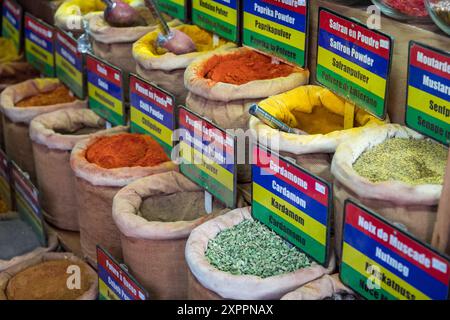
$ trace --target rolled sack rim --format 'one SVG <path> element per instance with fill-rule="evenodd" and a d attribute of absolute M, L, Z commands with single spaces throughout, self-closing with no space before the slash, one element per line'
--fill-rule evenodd
<path fill-rule="evenodd" d="M 412 185 L 399 181 L 389 181 L 374 183 L 358 174 L 353 168 L 353 164 L 363 152 L 372 147 L 381 143 L 390 138 L 399 138 L 426 139 L 426 137 L 406 127 L 396 124 L 388 124 L 380 127 L 367 129 L 364 134 L 351 141 L 346 142 L 339 145 L 332 160 L 331 171 L 336 180 L 344 186 L 363 199 L 371 199 L 391 202 L 401 205 L 428 205 L 433 206 L 438 204 L 440 199 L 443 187 L 442 185 L 427 184 L 421 185 Z"/>
<path fill-rule="evenodd" d="M 114 198 L 112 214 L 114 220 L 121 233 L 127 237 L 148 240 L 173 240 L 187 238 L 193 229 L 209 218 L 205 216 L 189 221 L 162 222 L 154 221 L 149 221 L 137 214 L 144 199 L 153 196 L 159 196 L 183 192 L 201 191 L 202 189 L 179 173 L 174 171 L 170 171 L 142 178 L 131 183 L 119 191 Z"/>
<path fill-rule="evenodd" d="M 300 269 L 294 272 L 265 278 L 248 275 L 234 275 L 219 270 L 212 266 L 206 259 L 205 254 L 209 240 L 214 238 L 219 232 L 236 225 L 245 220 L 253 220 L 251 213 L 251 207 L 246 207 L 233 210 L 223 215 L 208 221 L 193 230 L 187 241 L 185 252 L 186 261 L 190 270 L 202 286 L 216 293 L 223 298 L 228 299 L 270 300 L 271 299 L 280 299 L 283 295 L 296 289 L 300 286 L 321 277 L 322 275 L 331 273 L 335 267 L 335 258 L 334 253 L 331 253 L 330 261 L 327 269 L 314 262 L 310 267 Z M 208 233 L 208 229 L 214 231 Z"/>
<path fill-rule="evenodd" d="M 280 77 L 272 79 L 258 80 L 254 80 L 241 85 L 229 84 L 230 83 L 217 82 L 207 79 L 200 75 L 205 62 L 214 56 L 220 55 L 222 56 L 232 54 L 241 51 L 252 50 L 247 48 L 236 48 L 231 50 L 211 52 L 197 59 L 188 66 L 185 73 L 184 80 L 186 89 L 195 94 L 207 99 L 227 102 L 229 101 L 243 99 L 258 99 L 282 93 L 308 83 L 310 74 L 308 69 L 295 68 L 297 71 L 292 73 L 286 77 Z"/>
<path fill-rule="evenodd" d="M 97 298 L 98 290 L 98 277 L 96 271 L 86 262 L 72 253 L 66 252 L 46 252 L 22 261 L 4 272 L 0 273 L 0 300 L 7 299 L 5 291 L 10 280 L 15 276 L 28 268 L 45 262 L 59 260 L 69 260 L 84 266 L 87 271 L 89 280 L 89 289 L 76 299 L 79 300 L 93 300 Z"/>
<path fill-rule="evenodd" d="M 15 123 L 22 123 L 29 124 L 35 116 L 66 108 L 87 108 L 87 99 L 83 100 L 77 99 L 71 102 L 58 104 L 47 106 L 41 106 L 21 108 L 16 107 L 14 99 L 13 99 L 18 91 L 25 90 L 32 90 L 37 94 L 41 92 L 49 92 L 61 83 L 59 79 L 53 78 L 40 78 L 38 79 L 31 79 L 8 87 L 0 94 L 0 107 L 3 114 L 10 120 Z M 38 80 L 41 84 L 37 84 Z"/>
<path fill-rule="evenodd" d="M 168 171 L 178 171 L 178 167 L 173 161 L 168 161 L 153 167 L 128 167 L 109 169 L 103 168 L 93 163 L 88 162 L 85 156 L 86 151 L 90 145 L 94 143 L 100 137 L 107 135 L 111 135 L 128 132 L 128 126 L 122 126 L 113 131 L 107 130 L 90 136 L 89 138 L 79 141 L 72 150 L 70 160 L 70 164 L 75 176 L 86 181 L 95 186 L 118 187 L 123 187 L 138 179 L 151 175 Z"/>
<path fill-rule="evenodd" d="M 204 51 L 198 52 L 198 51 L 180 55 L 177 55 L 171 52 L 168 52 L 158 56 L 141 53 L 140 50 L 135 49 L 137 45 L 140 45 L 137 40 L 133 45 L 133 57 L 138 65 L 143 69 L 148 71 L 154 69 L 166 71 L 170 71 L 180 69 L 185 69 L 196 60 L 212 52 L 217 52 L 226 51 L 231 49 L 236 48 L 236 44 L 228 42 L 220 46 L 209 51 Z"/>
<path fill-rule="evenodd" d="M 31 121 L 29 129 L 32 141 L 38 144 L 43 145 L 50 149 L 69 151 L 72 150 L 76 143 L 87 138 L 93 134 L 74 135 L 72 134 L 60 134 L 55 131 L 56 127 L 62 128 L 62 121 L 65 125 L 64 129 L 75 129 L 79 126 L 83 126 L 83 125 L 101 130 L 107 122 L 90 109 L 76 109 L 70 108 L 68 109 L 63 109 L 41 115 L 38 116 Z M 113 127 L 111 130 L 116 130 Z"/>

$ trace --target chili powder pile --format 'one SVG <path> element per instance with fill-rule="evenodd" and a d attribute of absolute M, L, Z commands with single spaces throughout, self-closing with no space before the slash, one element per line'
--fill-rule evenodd
<path fill-rule="evenodd" d="M 75 101 L 76 99 L 65 86 L 61 85 L 51 91 L 38 94 L 24 99 L 16 103 L 15 106 L 20 108 L 33 107 L 38 107 L 58 104 L 65 103 L 69 103 Z"/>
<path fill-rule="evenodd" d="M 237 85 L 241 85 L 252 81 L 272 79 L 280 77 L 286 77 L 294 72 L 294 67 L 284 63 L 272 63 L 272 58 L 270 57 L 251 50 L 244 50 L 246 51 L 234 53 L 227 55 L 215 55 L 207 61 L 203 69 L 203 76 L 216 82 L 222 82 Z"/>
<path fill-rule="evenodd" d="M 95 164 L 103 168 L 109 169 L 127 167 L 148 167 L 155 166 L 170 160 L 165 153 L 163 148 L 154 140 L 147 135 L 126 133 L 110 136 L 101 137 L 89 147 L 86 153 L 86 159 L 90 162 Z"/>

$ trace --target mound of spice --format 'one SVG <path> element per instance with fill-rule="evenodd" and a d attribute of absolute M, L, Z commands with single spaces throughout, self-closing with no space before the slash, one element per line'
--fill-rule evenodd
<path fill-rule="evenodd" d="M 212 57 L 205 65 L 203 72 L 204 77 L 213 81 L 227 83 L 237 85 L 241 85 L 252 81 L 272 79 L 280 77 L 287 77 L 294 71 L 294 67 L 281 62 L 279 63 L 273 63 L 272 58 L 270 57 L 251 50 L 245 50 L 245 51 L 234 53 L 227 55 L 217 55 Z"/>
<path fill-rule="evenodd" d="M 101 137 L 88 148 L 86 154 L 86 159 L 90 162 L 95 164 L 103 168 L 109 169 L 127 167 L 148 167 L 155 166 L 170 160 L 165 153 L 163 148 L 154 140 L 148 136 L 140 134 L 135 134 L 125 133 L 116 135 Z"/>
<path fill-rule="evenodd" d="M 358 174 L 368 179 L 374 183 L 386 181 L 400 181 L 411 185 L 428 184 L 443 184 L 448 152 L 446 148 L 438 144 L 428 140 L 422 140 L 399 138 L 392 138 L 376 146 L 362 154 L 352 166 Z"/>
<path fill-rule="evenodd" d="M 54 90 L 47 92 L 38 94 L 24 99 L 20 101 L 15 104 L 16 107 L 24 108 L 29 107 L 38 107 L 58 104 L 65 103 L 69 103 L 74 101 L 77 99 L 71 93 L 68 88 L 63 85 L 58 85 Z"/>
<path fill-rule="evenodd" d="M 7 204 L 4 200 L 0 198 L 0 214 L 8 212 L 9 209 Z"/>
<path fill-rule="evenodd" d="M 397 10 L 406 15 L 416 17 L 425 17 L 429 14 L 428 13 L 425 6 L 425 1 L 423 0 L 383 0 L 384 3 L 389 6 Z"/>
<path fill-rule="evenodd" d="M 325 107 L 321 106 L 316 106 L 311 113 L 296 112 L 294 111 L 293 113 L 297 120 L 298 124 L 297 128 L 309 134 L 327 134 L 331 132 L 343 130 L 344 128 L 344 117 L 332 112 Z M 355 120 L 355 125 L 358 126 L 358 125 Z"/>
<path fill-rule="evenodd" d="M 357 300 L 357 298 L 355 295 L 348 293 L 335 293 L 330 297 L 328 297 L 322 300 Z"/>
<path fill-rule="evenodd" d="M 306 255 L 302 253 L 292 246 L 292 248 L 281 238 L 262 224 L 256 221 L 245 220 L 237 225 L 221 232 L 213 239 L 209 241 L 205 254 L 210 264 L 222 271 L 230 273 L 234 275 L 252 275 L 264 278 L 292 272 L 310 266 L 311 262 Z"/>
<path fill-rule="evenodd" d="M 88 277 L 86 275 L 85 266 L 68 260 L 54 260 L 41 263 L 26 269 L 14 276 L 8 283 L 6 293 L 8 300 L 75 300 L 88 290 L 90 286 Z M 80 289 L 69 289 L 67 285 L 67 281 L 71 274 L 66 272 L 71 265 L 80 267 L 81 283 Z"/>
<path fill-rule="evenodd" d="M 40 246 L 40 242 L 30 226 L 25 222 L 19 219 L 11 219 L 9 220 L 0 220 L 0 260 L 9 260 L 13 258 L 30 252 Z"/>

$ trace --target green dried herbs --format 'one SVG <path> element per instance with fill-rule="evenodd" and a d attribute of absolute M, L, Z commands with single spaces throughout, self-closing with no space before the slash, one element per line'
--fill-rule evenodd
<path fill-rule="evenodd" d="M 375 183 L 386 181 L 400 181 L 411 185 L 428 184 L 443 184 L 444 176 L 448 153 L 447 149 L 438 144 L 428 140 L 421 140 L 401 138 L 392 138 L 376 146 L 362 154 L 353 165 L 353 167 L 357 173 Z"/>
<path fill-rule="evenodd" d="M 222 271 L 230 273 L 234 275 L 252 275 L 264 278 L 296 271 L 296 270 L 310 266 L 311 262 L 306 255 L 302 253 L 293 247 L 291 248 L 284 240 L 258 221 L 245 220 L 233 227 L 220 232 L 214 239 L 210 240 L 205 254 L 207 259 L 213 266 Z"/>

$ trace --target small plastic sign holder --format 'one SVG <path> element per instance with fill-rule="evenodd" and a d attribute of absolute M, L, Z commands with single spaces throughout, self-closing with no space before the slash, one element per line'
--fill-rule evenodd
<path fill-rule="evenodd" d="M 13 207 L 11 187 L 11 166 L 10 161 L 8 157 L 4 151 L 0 147 L 0 198 L 6 205 L 8 210 L 12 210 Z"/>
<path fill-rule="evenodd" d="M 87 87 L 89 107 L 96 113 L 114 126 L 125 125 L 126 123 L 125 104 L 125 93 L 123 77 L 123 73 L 120 69 L 88 52 L 86 56 L 87 82 Z"/>
<path fill-rule="evenodd" d="M 18 54 L 22 51 L 23 27 L 23 10 L 22 6 L 13 0 L 4 0 L 2 10 L 2 37 L 11 39 L 13 41 Z"/>
<path fill-rule="evenodd" d="M 24 29 L 25 35 L 25 54 L 27 62 L 30 64 L 42 73 L 45 77 L 55 77 L 54 43 L 54 39 L 55 29 L 51 26 L 40 19 L 37 18 L 26 12 L 25 17 L 25 25 Z"/>
<path fill-rule="evenodd" d="M 174 137 L 179 140 L 175 150 L 179 156 L 180 164 L 180 172 L 224 204 L 229 208 L 236 208 L 237 204 L 237 138 L 232 134 L 227 132 L 210 121 L 202 117 L 183 106 L 180 106 L 178 112 L 178 123 L 177 136 Z M 206 201 L 205 206 L 207 210 L 210 204 Z"/>
<path fill-rule="evenodd" d="M 330 250 L 331 215 L 333 211 L 332 188 L 329 183 L 304 169 L 293 162 L 258 144 L 252 147 L 252 215 L 254 219 L 259 221 L 321 265 L 327 267 L 329 262 Z"/>
<path fill-rule="evenodd" d="M 123 264 L 119 264 L 108 252 L 99 245 L 97 245 L 97 268 L 98 276 L 99 300 L 120 300 L 125 301 L 132 300 L 136 301 L 149 299 L 149 294 L 145 289 L 129 272 L 127 268 Z"/>
<path fill-rule="evenodd" d="M 185 22 L 189 22 L 189 14 L 190 10 L 191 2 L 190 0 L 156 0 L 156 3 L 160 11 L 161 11 L 172 17 Z"/>
<path fill-rule="evenodd" d="M 176 108 L 174 95 L 154 84 L 149 82 L 134 74 L 130 74 L 130 109 L 131 131 L 137 133 L 148 134 L 162 146 L 169 157 L 171 156 L 173 148 L 173 134 L 176 124 Z"/>
<path fill-rule="evenodd" d="M 243 0 L 243 45 L 303 68 L 306 66 L 307 57 L 309 20 L 309 0 L 291 2 L 287 1 Z"/>
<path fill-rule="evenodd" d="M 33 184 L 29 178 L 28 174 L 25 173 L 11 160 L 11 182 L 14 193 L 15 210 L 19 213 L 21 219 L 28 223 L 37 236 L 42 246 L 47 247 L 47 238 L 44 226 L 44 219 L 39 200 L 39 191 Z"/>
<path fill-rule="evenodd" d="M 389 82 L 392 60 L 393 42 L 391 37 L 379 31 L 370 29 L 358 21 L 343 16 L 331 10 L 320 7 L 318 29 L 316 78 L 318 82 L 343 98 L 381 119 L 385 119 L 387 112 Z"/>
<path fill-rule="evenodd" d="M 55 54 L 56 76 L 80 99 L 85 99 L 86 95 L 86 83 L 85 62 L 84 55 L 78 51 L 78 45 L 77 41 L 73 36 L 59 28 L 56 29 L 55 44 Z"/>
<path fill-rule="evenodd" d="M 353 200 L 348 199 L 345 203 L 342 243 L 342 253 L 340 269 L 340 277 L 341 281 L 365 299 L 376 300 L 444 300 L 449 299 L 450 273 L 450 261 L 448 257 L 438 252 L 409 233 Z"/>
<path fill-rule="evenodd" d="M 240 26 L 241 0 L 192 0 L 192 23 L 223 38 L 236 43 L 240 43 Z"/>
<path fill-rule="evenodd" d="M 405 122 L 408 127 L 447 146 L 450 145 L 450 53 L 430 47 L 426 45 L 413 41 L 409 44 L 408 80 Z"/>

